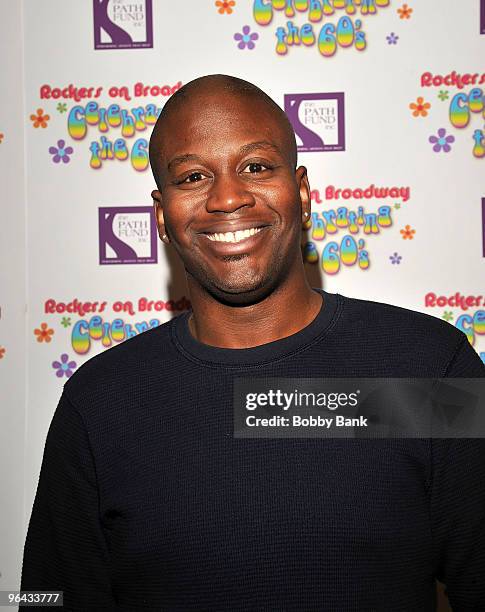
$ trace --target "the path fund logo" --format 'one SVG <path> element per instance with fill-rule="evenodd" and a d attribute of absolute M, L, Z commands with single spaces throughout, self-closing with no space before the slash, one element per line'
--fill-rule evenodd
<path fill-rule="evenodd" d="M 157 263 L 157 231 L 152 206 L 138 206 L 136 207 L 99 207 L 99 265 L 112 264 L 146 264 Z"/>
<path fill-rule="evenodd" d="M 345 124 L 344 93 L 312 93 L 308 94 L 284 94 L 284 109 L 295 131 L 299 153 L 300 152 L 345 151 Z"/>
<path fill-rule="evenodd" d="M 152 0 L 93 0 L 94 34 L 95 49 L 116 49 L 153 48 Z"/>

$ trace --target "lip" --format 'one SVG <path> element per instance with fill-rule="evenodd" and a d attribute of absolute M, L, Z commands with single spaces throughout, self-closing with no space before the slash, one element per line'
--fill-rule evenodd
<path fill-rule="evenodd" d="M 231 222 L 229 221 L 216 223 L 212 225 L 204 227 L 196 233 L 203 234 L 208 234 L 232 232 L 240 231 L 253 228 L 260 228 L 265 227 L 271 225 L 262 221 L 252 220 L 248 219 L 243 222 L 239 221 L 235 221 Z"/>
<path fill-rule="evenodd" d="M 205 231 L 200 233 L 204 246 L 208 246 L 216 253 L 220 255 L 240 254 L 245 253 L 255 248 L 270 228 L 270 225 L 258 226 L 261 227 L 260 231 L 253 235 L 243 239 L 236 243 L 230 242 L 215 241 L 208 238 Z M 257 226 L 242 226 L 241 224 L 240 228 L 224 231 L 237 231 L 237 229 L 247 229 L 251 227 L 259 227 Z M 217 229 L 215 232 L 210 231 L 206 233 L 218 233 Z"/>

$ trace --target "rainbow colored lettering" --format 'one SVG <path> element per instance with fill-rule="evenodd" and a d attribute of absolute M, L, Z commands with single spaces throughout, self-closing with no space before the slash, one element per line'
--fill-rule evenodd
<path fill-rule="evenodd" d="M 473 315 L 466 313 L 459 316 L 456 321 L 455 326 L 466 335 L 471 345 L 474 346 L 477 335 L 485 335 L 485 310 L 477 310 Z"/>
<path fill-rule="evenodd" d="M 153 319 L 132 324 L 126 323 L 121 319 L 115 319 L 111 322 L 103 321 L 102 317 L 98 316 L 94 316 L 89 320 L 82 319 L 76 322 L 72 330 L 71 339 L 71 343 L 73 350 L 77 353 L 82 355 L 87 353 L 90 349 L 92 340 L 101 340 L 102 347 L 110 347 L 114 342 L 118 343 L 161 324 L 160 319 Z"/>
<path fill-rule="evenodd" d="M 483 90 L 479 88 L 473 88 L 468 94 L 461 92 L 457 93 L 452 99 L 450 103 L 449 116 L 451 124 L 456 128 L 462 129 L 467 127 L 471 120 L 472 113 L 479 114 L 485 119 L 485 96 Z M 473 155 L 477 158 L 485 158 L 485 134 L 483 129 L 476 129 L 473 133 L 472 137 L 474 142 L 473 151 Z"/>
<path fill-rule="evenodd" d="M 378 9 L 388 7 L 391 0 L 254 0 L 253 9 L 253 16 L 257 24 L 261 26 L 267 26 L 272 22 L 275 11 L 282 11 L 285 17 L 292 19 L 299 13 L 307 13 L 308 22 L 300 26 L 296 26 L 293 21 L 287 21 L 286 27 L 278 27 L 275 32 L 277 40 L 276 47 L 276 53 L 280 55 L 286 55 L 290 46 L 311 46 L 316 44 L 320 54 L 324 57 L 332 57 L 337 51 L 338 47 L 346 48 L 354 46 L 357 50 L 362 51 L 366 48 L 366 37 L 362 29 L 362 20 L 351 18 L 359 12 L 364 16 L 377 14 Z M 340 11 L 346 12 L 339 18 L 337 23 L 327 23 L 323 25 L 317 36 L 312 26 Z"/>
<path fill-rule="evenodd" d="M 319 213 L 312 213 L 312 219 L 305 225 L 305 229 L 311 229 L 311 241 L 307 242 L 303 248 L 303 256 L 305 261 L 309 263 L 318 263 L 318 251 L 313 241 L 324 241 L 328 235 L 332 235 L 344 229 L 348 232 L 339 243 L 334 241 L 327 243 L 322 251 L 321 260 L 321 267 L 325 273 L 333 275 L 339 272 L 341 265 L 350 266 L 357 264 L 361 270 L 367 270 L 370 265 L 369 253 L 365 248 L 365 241 L 361 239 L 357 240 L 352 237 L 362 230 L 364 234 L 369 235 L 379 234 L 382 229 L 386 229 L 392 226 L 391 206 L 379 206 L 377 213 L 365 213 L 364 208 L 360 205 L 355 212 L 344 207 L 340 207 L 335 210 L 326 210 Z"/>
<path fill-rule="evenodd" d="M 129 158 L 134 169 L 141 172 L 147 169 L 149 164 L 148 155 L 148 141 L 144 138 L 135 139 L 130 151 L 125 139 L 132 138 L 138 132 L 145 131 L 148 126 L 154 125 L 161 110 L 153 104 L 123 110 L 118 104 L 113 104 L 106 108 L 99 107 L 97 102 L 91 101 L 84 106 L 77 105 L 70 110 L 67 121 L 68 133 L 75 140 L 81 140 L 86 137 L 89 126 L 96 126 L 100 133 L 104 134 L 113 129 L 121 129 L 121 138 L 111 141 L 105 135 L 101 136 L 100 141 L 93 141 L 90 145 L 89 149 L 91 153 L 90 164 L 91 168 L 98 169 L 102 167 L 103 161 L 116 159 L 123 162 Z"/>

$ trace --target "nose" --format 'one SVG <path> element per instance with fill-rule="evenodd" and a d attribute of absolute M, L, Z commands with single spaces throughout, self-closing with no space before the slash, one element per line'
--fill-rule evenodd
<path fill-rule="evenodd" d="M 240 179 L 236 176 L 226 175 L 220 175 L 215 180 L 212 185 L 206 201 L 206 208 L 207 212 L 233 212 L 244 206 L 254 206 L 255 202 L 253 194 L 247 189 L 247 185 Z"/>

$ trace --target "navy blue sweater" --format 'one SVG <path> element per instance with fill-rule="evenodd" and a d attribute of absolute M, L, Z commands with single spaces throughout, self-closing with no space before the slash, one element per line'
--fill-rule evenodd
<path fill-rule="evenodd" d="M 484 377 L 485 367 L 461 331 L 434 317 L 393 306 L 323 292 L 324 304 L 315 320 L 291 337 L 248 349 L 225 349 L 201 344 L 190 335 L 187 313 L 90 359 L 68 380 L 50 426 L 24 551 L 21 589 L 26 590 L 64 590 L 64 610 L 163 611 L 240 611 L 417 612 L 435 610 L 435 578 L 445 583 L 454 612 L 485 610 L 485 439 L 238 439 L 233 436 L 232 383 L 236 376 L 313 377 Z"/>

